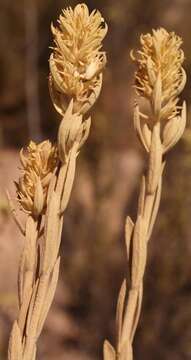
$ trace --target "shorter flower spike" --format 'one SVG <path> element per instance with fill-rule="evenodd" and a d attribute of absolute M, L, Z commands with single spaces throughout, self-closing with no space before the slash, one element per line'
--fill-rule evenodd
<path fill-rule="evenodd" d="M 138 95 L 142 96 L 150 101 L 152 107 L 153 117 L 157 120 L 167 120 L 176 116 L 179 114 L 179 107 L 177 106 L 178 96 L 184 88 L 186 81 L 186 75 L 182 66 L 184 59 L 184 53 L 181 47 L 182 43 L 182 39 L 173 32 L 167 32 L 163 27 L 156 30 L 152 30 L 152 34 L 141 35 L 140 40 L 141 46 L 137 53 L 131 52 L 131 56 L 137 66 L 137 70 L 135 74 L 135 85 Z"/>
<path fill-rule="evenodd" d="M 52 145 L 49 141 L 44 141 L 38 144 L 31 141 L 24 154 L 22 149 L 20 155 L 20 159 L 22 166 L 22 173 L 23 173 L 16 184 L 17 192 L 17 196 L 21 209 L 35 217 L 40 215 L 43 211 L 46 204 L 46 200 L 48 188 L 50 182 L 51 176 L 57 164 L 58 158 L 57 151 L 56 147 Z"/>
<path fill-rule="evenodd" d="M 182 106 L 178 106 L 179 95 L 182 91 L 186 82 L 186 74 L 182 66 L 184 59 L 184 53 L 181 47 L 182 43 L 182 39 L 173 32 L 168 33 L 165 29 L 161 28 L 157 30 L 152 30 L 152 34 L 141 35 L 140 40 L 140 48 L 135 55 L 132 51 L 131 56 L 137 67 L 135 74 L 135 87 L 138 95 L 149 101 L 147 113 L 143 114 L 139 109 L 138 105 L 135 106 L 134 115 L 134 125 L 140 140 L 147 152 L 150 152 L 151 142 L 151 134 L 156 126 L 160 123 L 160 129 L 157 135 L 160 139 L 162 147 L 162 154 L 164 154 L 178 142 L 182 135 L 186 125 L 186 106 L 185 101 Z"/>

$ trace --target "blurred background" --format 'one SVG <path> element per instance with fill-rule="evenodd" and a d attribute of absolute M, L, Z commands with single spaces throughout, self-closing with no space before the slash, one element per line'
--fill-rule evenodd
<path fill-rule="evenodd" d="M 183 360 L 191 359 L 191 176 L 191 132 L 189 128 L 191 83 L 190 75 L 191 69 L 191 23 L 190 19 L 191 7 L 191 0 L 99 0 L 86 2 L 92 11 L 95 7 L 101 11 L 109 26 L 109 32 L 104 44 L 108 57 L 108 64 L 104 76 L 104 84 L 102 92 L 92 114 L 93 121 L 90 136 L 80 155 L 74 188 L 69 207 L 66 212 L 63 235 L 61 276 L 55 299 L 39 342 L 38 358 L 48 360 L 75 359 L 100 359 L 102 355 L 102 344 L 106 337 L 113 341 L 115 333 L 115 311 L 117 296 L 126 268 L 124 237 L 123 229 L 126 215 L 135 216 L 140 179 L 145 166 L 146 159 L 133 130 L 132 112 L 134 99 L 133 82 L 133 69 L 129 56 L 130 49 L 138 46 L 139 35 L 161 26 L 182 36 L 184 40 L 183 46 L 186 58 L 185 66 L 188 76 L 188 81 L 182 96 L 188 102 L 188 124 L 184 137 L 168 156 L 168 162 L 164 177 L 162 199 L 159 214 L 149 247 L 148 261 L 144 284 L 144 297 L 142 314 L 135 340 L 134 349 L 136 360 Z M 22 0 L 18 1 L 0 0 L 0 181 L 0 360 L 6 359 L 7 343 L 10 330 L 17 313 L 17 272 L 23 241 L 9 214 L 5 193 L 6 187 L 14 195 L 13 181 L 17 179 L 19 174 L 19 149 L 27 144 L 30 139 L 38 141 L 48 138 L 55 141 L 59 120 L 52 106 L 48 91 L 48 61 L 51 43 L 50 22 L 55 22 L 63 7 L 76 5 L 78 1 L 50 0 Z"/>

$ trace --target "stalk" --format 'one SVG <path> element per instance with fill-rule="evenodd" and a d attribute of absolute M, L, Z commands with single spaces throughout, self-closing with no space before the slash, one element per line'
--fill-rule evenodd
<path fill-rule="evenodd" d="M 102 86 L 102 74 L 106 61 L 105 51 L 101 51 L 102 41 L 107 32 L 107 27 L 100 13 L 96 11 L 90 12 L 85 4 L 79 4 L 74 9 L 68 8 L 59 16 L 58 27 L 51 26 L 55 44 L 50 59 L 50 65 L 49 88 L 54 107 L 61 117 L 56 145 L 52 145 L 48 140 L 38 144 L 31 141 L 24 153 L 21 149 L 20 157 L 22 168 L 22 173 L 16 186 L 19 209 L 26 214 L 26 223 L 22 224 L 12 203 L 11 208 L 15 221 L 19 229 L 24 236 L 24 247 L 19 268 L 18 283 L 19 312 L 12 329 L 9 342 L 8 355 L 8 360 L 36 360 L 37 342 L 43 328 L 46 318 L 54 297 L 59 276 L 61 235 L 64 222 L 64 214 L 69 202 L 74 182 L 77 158 L 83 145 L 86 141 L 90 132 L 91 118 L 85 118 L 86 112 L 91 109 L 98 97 Z M 88 36 L 84 36 L 84 29 L 89 29 Z"/>
<path fill-rule="evenodd" d="M 143 280 L 147 258 L 147 250 L 148 244 L 157 215 L 160 203 L 163 171 L 165 166 L 164 156 L 169 149 L 173 147 L 182 135 L 186 124 L 186 106 L 184 102 L 182 108 L 176 105 L 178 101 L 177 96 L 183 89 L 186 81 L 186 76 L 182 66 L 184 58 L 183 52 L 180 48 L 182 40 L 173 33 L 169 33 L 163 29 L 153 30 L 152 34 L 141 35 L 141 48 L 136 57 L 132 52 L 131 55 L 137 66 L 137 70 L 135 74 L 136 83 L 135 84 L 137 94 L 149 101 L 150 107 L 148 114 L 143 114 L 136 105 L 134 111 L 134 124 L 136 132 L 143 147 L 147 154 L 147 169 L 146 173 L 142 178 L 139 197 L 137 215 L 134 222 L 127 216 L 125 234 L 127 257 L 127 274 L 130 274 L 129 279 L 126 277 L 123 282 L 118 299 L 116 317 L 116 346 L 114 347 L 106 340 L 104 344 L 104 360 L 133 360 L 133 342 L 140 316 L 143 292 Z"/>

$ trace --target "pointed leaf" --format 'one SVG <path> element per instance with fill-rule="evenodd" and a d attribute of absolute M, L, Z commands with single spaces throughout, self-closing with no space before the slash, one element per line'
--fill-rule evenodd
<path fill-rule="evenodd" d="M 115 350 L 110 343 L 106 340 L 105 339 L 103 350 L 104 356 L 104 360 L 116 360 L 116 354 Z"/>

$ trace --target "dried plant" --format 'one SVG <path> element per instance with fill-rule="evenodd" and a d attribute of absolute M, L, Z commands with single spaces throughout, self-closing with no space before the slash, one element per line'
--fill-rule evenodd
<path fill-rule="evenodd" d="M 37 217 L 42 213 L 46 205 L 46 197 L 51 177 L 54 171 L 58 161 L 57 151 L 56 147 L 52 145 L 49 141 L 45 141 L 39 144 L 38 145 L 31 141 L 27 149 L 26 154 L 24 154 L 22 149 L 20 153 L 20 158 L 23 169 L 22 168 L 23 176 L 19 177 L 19 182 L 15 183 L 17 188 L 17 196 L 22 210 Z"/>
<path fill-rule="evenodd" d="M 90 15 L 86 5 L 82 4 L 76 6 L 74 10 L 70 8 L 65 10 L 59 20 L 59 29 L 52 27 L 55 43 L 55 47 L 50 57 L 50 87 L 51 95 L 55 108 L 62 117 L 58 132 L 58 140 L 56 145 L 52 145 L 48 140 L 38 144 L 31 142 L 25 152 L 21 151 L 20 158 L 22 166 L 20 179 L 16 185 L 18 206 L 26 216 L 26 222 L 24 226 L 20 221 L 10 199 L 10 203 L 15 221 L 25 238 L 24 247 L 20 264 L 18 280 L 19 310 L 18 317 L 13 326 L 9 343 L 8 356 L 9 360 L 35 360 L 37 343 L 54 296 L 58 279 L 60 259 L 59 252 L 63 222 L 63 215 L 69 200 L 74 180 L 77 157 L 81 148 L 88 136 L 91 122 L 90 118 L 84 119 L 83 115 L 91 108 L 98 96 L 102 85 L 102 71 L 106 62 L 105 53 L 100 51 L 107 28 L 102 17 L 98 11 L 93 11 Z"/>
<path fill-rule="evenodd" d="M 175 145 L 182 135 L 186 124 L 186 105 L 178 106 L 178 96 L 183 89 L 186 81 L 186 75 L 182 67 L 184 58 L 184 54 L 180 47 L 182 43 L 182 39 L 173 33 L 168 33 L 165 29 L 161 28 L 157 30 L 153 30 L 151 34 L 142 35 L 140 39 L 141 49 L 135 54 L 131 53 L 132 58 L 138 68 L 135 74 L 135 86 L 137 94 L 147 100 L 147 109 L 144 113 L 140 111 L 138 105 L 135 106 L 134 115 L 134 126 L 140 141 L 148 156 L 148 166 L 146 175 L 142 177 L 138 206 L 137 217 L 134 223 L 129 216 L 126 221 L 125 232 L 128 266 L 127 275 L 121 287 L 118 299 L 116 315 L 116 325 L 117 339 L 115 348 L 106 340 L 104 344 L 104 360 L 111 360 L 117 359 L 124 360 L 133 360 L 133 351 L 132 346 L 135 333 L 138 324 L 142 302 L 143 288 L 143 279 L 147 256 L 147 247 L 157 215 L 161 197 L 162 175 L 165 164 L 164 155 L 167 151 Z"/>
<path fill-rule="evenodd" d="M 86 4 L 81 4 L 76 6 L 74 10 L 70 8 L 64 10 L 58 21 L 60 27 L 56 28 L 52 25 L 52 32 L 54 36 L 55 47 L 53 48 L 53 52 L 50 58 L 50 67 L 51 73 L 49 81 L 50 89 L 50 94 L 52 95 L 54 105 L 57 111 L 63 116 L 72 96 L 74 100 L 74 111 L 79 112 L 83 114 L 89 110 L 99 95 L 102 84 L 102 71 L 106 63 L 106 57 L 105 52 L 101 51 L 102 46 L 102 42 L 107 32 L 107 27 L 100 13 L 95 10 L 90 14 Z"/>

